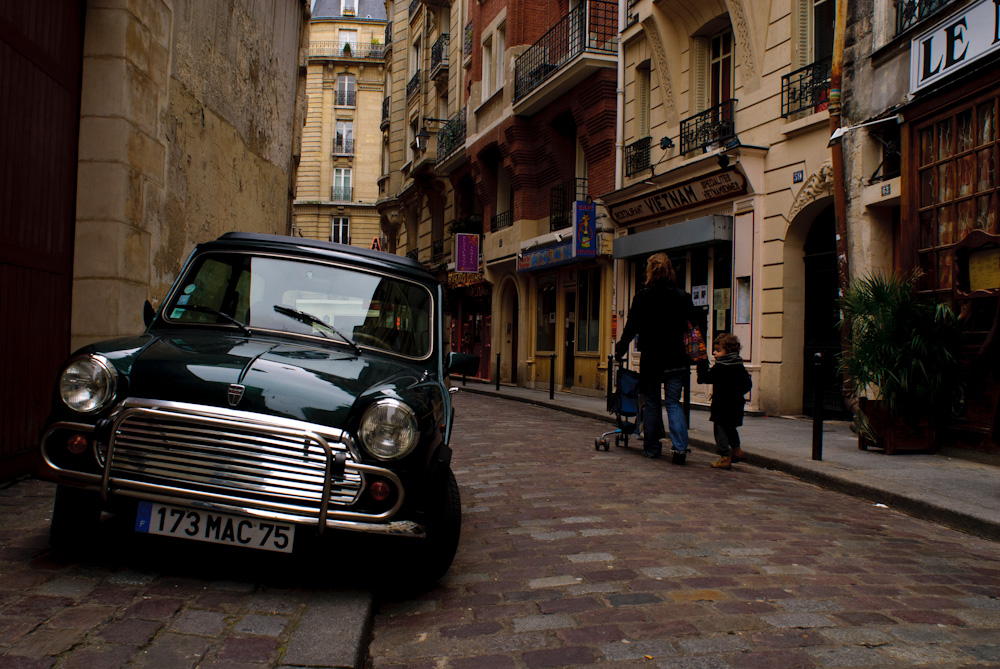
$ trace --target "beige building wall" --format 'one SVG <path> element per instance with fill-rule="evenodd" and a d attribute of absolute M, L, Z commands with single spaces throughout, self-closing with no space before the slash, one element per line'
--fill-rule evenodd
<path fill-rule="evenodd" d="M 385 21 L 342 18 L 314 18 L 311 22 L 307 77 L 308 112 L 303 130 L 302 160 L 296 185 L 293 228 L 295 234 L 328 241 L 334 239 L 332 227 L 335 218 L 349 220 L 349 240 L 352 245 L 367 248 L 378 238 L 380 247 L 383 243 L 375 204 L 379 195 L 379 179 L 382 173 L 381 121 L 384 84 Z M 352 191 L 349 198 L 332 192 L 337 169 L 350 170 Z M 355 97 L 353 101 L 338 100 L 338 78 L 344 75 L 354 77 Z M 337 121 L 351 124 L 353 147 L 337 146 Z M 358 47 L 346 52 L 343 47 L 346 31 L 353 31 Z"/>
<path fill-rule="evenodd" d="M 309 7 L 307 0 L 266 0 L 249 5 L 236 1 L 204 3 L 194 0 L 105 1 L 88 3 L 83 67 L 71 343 L 73 348 L 101 339 L 138 333 L 142 328 L 143 302 L 148 299 L 157 307 L 194 245 L 233 230 L 285 234 L 290 230 L 290 199 L 297 154 L 296 115 L 305 110 L 300 93 L 300 46 L 306 33 Z"/>
<path fill-rule="evenodd" d="M 828 113 L 819 107 L 782 117 L 783 77 L 812 62 L 809 23 L 805 18 L 813 3 L 801 0 L 758 3 L 747 0 L 641 0 L 628 8 L 629 20 L 622 33 L 624 72 L 622 109 L 623 149 L 646 136 L 651 138 L 650 163 L 653 167 L 627 177 L 623 167 L 621 185 L 631 195 L 655 191 L 690 178 L 718 171 L 723 162 L 745 174 L 749 185 L 746 194 L 620 229 L 618 234 L 635 233 L 715 214 L 729 216 L 745 232 L 734 248 L 734 263 L 748 262 L 752 268 L 752 320 L 747 326 L 732 326 L 745 345 L 743 352 L 754 380 L 750 408 L 773 414 L 802 413 L 803 381 L 803 244 L 817 212 L 832 203 Z M 711 145 L 687 154 L 680 154 L 681 123 L 708 108 L 709 37 L 728 26 L 734 38 L 732 97 L 736 99 L 735 127 L 738 143 L 732 146 Z M 649 69 L 648 135 L 641 128 L 640 68 Z M 621 270 L 616 307 L 619 323 L 623 323 L 629 303 L 620 297 L 631 295 L 630 278 Z M 711 388 L 694 386 L 694 399 L 707 402 Z M 661 150 L 660 138 L 669 138 L 674 145 Z M 709 322 L 715 312 L 710 291 Z"/>

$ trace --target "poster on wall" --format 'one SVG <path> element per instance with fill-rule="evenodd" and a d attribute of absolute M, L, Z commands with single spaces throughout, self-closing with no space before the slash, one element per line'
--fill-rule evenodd
<path fill-rule="evenodd" d="M 593 202 L 581 201 L 574 201 L 574 227 L 573 231 L 574 241 L 574 256 L 579 257 L 597 257 L 597 238 L 595 226 L 596 212 L 596 206 Z"/>
<path fill-rule="evenodd" d="M 469 273 L 475 273 L 479 271 L 480 235 L 473 233 L 459 233 L 455 235 L 456 241 L 456 272 Z"/>

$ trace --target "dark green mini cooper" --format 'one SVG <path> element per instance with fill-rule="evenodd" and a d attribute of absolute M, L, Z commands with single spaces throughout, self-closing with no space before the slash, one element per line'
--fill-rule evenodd
<path fill-rule="evenodd" d="M 51 417 L 40 446 L 48 471 L 58 484 L 51 528 L 53 546 L 66 549 L 90 538 L 103 510 L 135 515 L 135 531 L 280 552 L 311 546 L 325 533 L 345 531 L 399 536 L 410 564 L 418 564 L 422 578 L 437 579 L 448 570 L 458 544 L 462 516 L 458 488 L 450 467 L 452 408 L 445 375 L 474 373 L 478 358 L 443 351 L 441 286 L 418 262 L 394 255 L 292 237 L 231 233 L 196 247 L 158 313 L 146 303 L 146 330 L 141 336 L 93 344 L 72 355 L 59 376 Z"/>

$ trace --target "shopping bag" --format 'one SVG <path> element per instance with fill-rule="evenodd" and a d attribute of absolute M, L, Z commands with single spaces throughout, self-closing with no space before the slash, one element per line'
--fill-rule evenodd
<path fill-rule="evenodd" d="M 689 321 L 686 328 L 684 338 L 685 347 L 690 360 L 695 363 L 707 360 L 707 351 L 705 341 L 701 332 L 694 324 Z"/>

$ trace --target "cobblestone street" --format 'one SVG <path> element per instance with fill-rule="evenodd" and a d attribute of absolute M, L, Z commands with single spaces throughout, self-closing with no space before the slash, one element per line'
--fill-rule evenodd
<path fill-rule="evenodd" d="M 464 523 L 458 558 L 441 586 L 414 599 L 383 602 L 376 615 L 371 657 L 373 667 L 543 667 L 645 664 L 664 667 L 939 667 L 1000 666 L 1000 556 L 998 545 L 770 471 L 742 464 L 727 472 L 710 469 L 711 455 L 695 452 L 684 467 L 642 458 L 637 447 L 595 452 L 593 442 L 608 424 L 519 403 L 461 392 L 456 395 L 455 472 L 463 495 Z M 766 449 L 768 444 L 744 443 L 745 450 Z"/>

